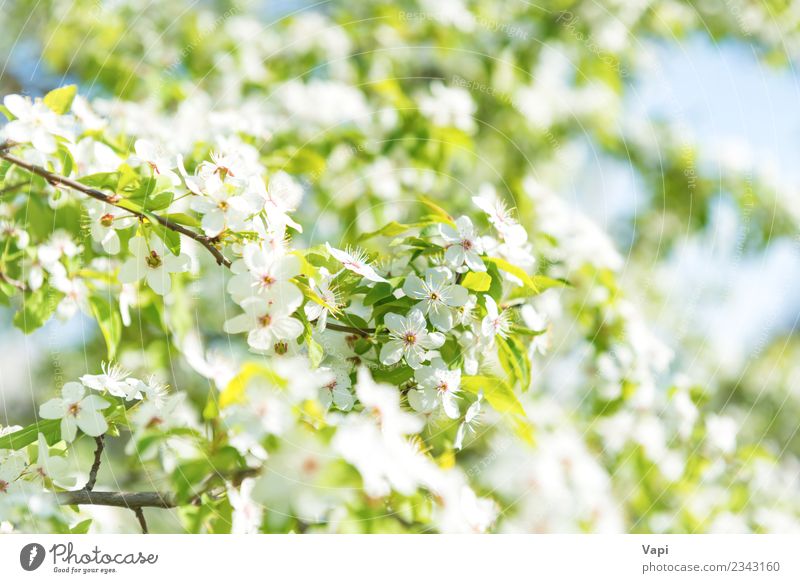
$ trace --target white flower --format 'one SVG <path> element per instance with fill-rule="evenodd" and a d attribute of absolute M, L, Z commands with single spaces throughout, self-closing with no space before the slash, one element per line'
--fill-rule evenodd
<path fill-rule="evenodd" d="M 70 148 L 75 161 L 75 171 L 77 175 L 82 176 L 103 172 L 112 172 L 116 170 L 122 162 L 112 148 L 105 144 L 90 137 L 86 137 Z"/>
<path fill-rule="evenodd" d="M 88 301 L 89 295 L 89 291 L 83 280 L 78 277 L 70 278 L 64 274 L 59 273 L 52 276 L 51 281 L 53 287 L 64 294 L 64 297 L 59 304 L 57 309 L 57 313 L 60 318 L 67 320 L 76 314 L 79 309 L 87 314 L 91 313 Z"/>
<path fill-rule="evenodd" d="M 71 488 L 75 486 L 77 479 L 72 474 L 67 460 L 61 456 L 49 456 L 49 447 L 43 434 L 39 432 L 38 439 L 38 456 L 37 463 L 32 467 L 32 471 L 44 480 L 49 480 L 54 484 L 63 488 Z"/>
<path fill-rule="evenodd" d="M 445 260 L 454 267 L 458 268 L 465 264 L 473 271 L 485 271 L 486 267 L 480 256 L 483 252 L 483 247 L 480 239 L 475 232 L 472 222 L 467 216 L 461 216 L 456 221 L 456 230 L 449 225 L 440 224 L 440 233 L 447 244 L 447 248 L 445 252 Z"/>
<path fill-rule="evenodd" d="M 495 301 L 490 295 L 484 295 L 487 314 L 483 319 L 481 323 L 481 335 L 492 343 L 497 335 L 505 337 L 510 330 L 511 322 L 508 312 L 499 310 Z"/>
<path fill-rule="evenodd" d="M 366 262 L 366 255 L 363 251 L 352 249 L 344 251 L 332 247 L 326 242 L 327 250 L 333 257 L 342 263 L 345 268 L 373 282 L 388 282 L 383 278 Z"/>
<path fill-rule="evenodd" d="M 161 398 L 146 400 L 139 404 L 130 416 L 130 419 L 136 428 L 136 433 L 139 434 L 144 430 L 155 429 L 161 431 L 166 430 L 179 424 L 180 422 L 175 412 L 179 405 L 183 402 L 185 395 L 181 393 L 177 393 L 169 396 L 162 395 Z"/>
<path fill-rule="evenodd" d="M 416 307 L 421 307 L 434 326 L 442 331 L 450 330 L 453 326 L 453 309 L 466 305 L 469 294 L 467 289 L 451 282 L 451 272 L 445 268 L 434 268 L 427 270 L 424 281 L 414 274 L 407 277 L 403 286 L 404 293 L 410 298 L 420 300 Z"/>
<path fill-rule="evenodd" d="M 510 240 L 516 242 L 523 242 L 527 240 L 527 233 L 523 227 L 518 223 L 504 201 L 498 197 L 493 187 L 487 184 L 483 184 L 480 188 L 479 195 L 472 198 L 473 203 L 486 213 L 489 221 L 497 230 L 504 240 Z"/>
<path fill-rule="evenodd" d="M 192 209 L 203 215 L 201 225 L 206 235 L 210 237 L 216 237 L 227 229 L 240 230 L 244 228 L 246 219 L 256 211 L 245 196 L 241 195 L 241 189 L 238 185 L 222 180 L 218 175 L 212 175 L 204 184 L 203 191 L 198 193 L 199 197 L 193 199 L 191 203 Z"/>
<path fill-rule="evenodd" d="M 248 332 L 247 342 L 253 348 L 260 351 L 271 351 L 275 349 L 275 345 L 281 341 L 294 340 L 303 333 L 303 324 L 289 315 L 299 307 L 299 303 L 289 304 L 271 304 L 261 298 L 247 298 L 241 304 L 244 313 L 234 317 L 224 323 L 224 330 L 230 334 Z"/>
<path fill-rule="evenodd" d="M 477 400 L 471 404 L 466 413 L 464 420 L 458 429 L 454 443 L 454 449 L 457 451 L 462 450 L 464 437 L 466 436 L 467 432 L 475 432 L 474 426 L 478 424 L 480 418 L 482 405 L 483 393 L 482 391 L 478 393 Z"/>
<path fill-rule="evenodd" d="M 236 274 L 231 279 L 228 286 L 228 291 L 238 304 L 250 297 L 260 297 L 270 303 L 276 303 L 283 306 L 294 306 L 293 311 L 302 303 L 302 293 L 290 280 L 301 273 L 300 259 L 295 255 L 277 252 L 268 247 L 250 243 L 244 247 L 241 263 L 237 261 L 233 268 Z"/>
<path fill-rule="evenodd" d="M 107 431 L 108 425 L 101 411 L 110 406 L 106 400 L 94 394 L 85 396 L 86 388 L 78 382 L 68 382 L 62 389 L 62 398 L 55 398 L 48 401 L 40 407 L 39 415 L 45 419 L 61 419 L 61 438 L 69 443 L 75 439 L 78 427 L 86 434 L 95 437 L 101 435 Z"/>
<path fill-rule="evenodd" d="M 361 368 L 358 372 L 356 390 L 359 400 L 364 406 L 364 413 L 347 415 L 337 429 L 332 442 L 332 448 L 357 469 L 362 478 L 364 491 L 371 497 L 388 495 L 393 489 L 404 494 L 412 494 L 420 484 L 433 484 L 438 476 L 438 467 L 426 456 L 421 453 L 405 436 L 417 433 L 424 426 L 421 419 L 403 410 L 400 405 L 400 397 L 396 387 L 374 382 L 367 369 Z"/>
<path fill-rule="evenodd" d="M 420 96 L 419 100 L 419 108 L 422 114 L 430 120 L 433 125 L 444 127 L 454 127 L 470 133 L 475 127 L 473 116 L 477 108 L 468 91 L 459 87 L 447 87 L 439 81 L 434 81 L 430 87 L 431 94 Z"/>
<path fill-rule="evenodd" d="M 167 294 L 171 288 L 171 282 L 170 273 L 186 272 L 189 267 L 189 257 L 184 254 L 176 255 L 166 249 L 162 241 L 155 235 L 150 236 L 149 241 L 142 236 L 137 235 L 130 240 L 129 249 L 133 255 L 120 268 L 119 277 L 120 283 L 133 283 L 144 277 L 147 283 L 156 294 L 163 295 Z"/>
<path fill-rule="evenodd" d="M 353 406 L 355 402 L 354 396 L 350 390 L 351 384 L 349 373 L 343 367 L 337 367 L 330 369 L 321 367 L 320 372 L 330 372 L 334 378 L 320 389 L 319 396 L 319 400 L 326 408 L 330 407 L 332 403 L 338 408 L 344 411 L 349 411 Z"/>
<path fill-rule="evenodd" d="M 419 309 L 414 308 L 409 312 L 407 318 L 393 313 L 386 314 L 384 321 L 390 332 L 390 340 L 381 348 L 380 359 L 383 364 L 390 365 L 397 363 L 402 357 L 410 367 L 415 369 L 420 367 L 422 362 L 429 359 L 428 350 L 440 347 L 444 343 L 445 337 L 440 333 L 427 331 L 425 318 Z"/>
<path fill-rule="evenodd" d="M 238 489 L 231 487 L 227 487 L 228 499 L 232 508 L 232 534 L 254 534 L 259 532 L 263 516 L 263 506 L 253 500 L 252 495 L 253 489 L 256 484 L 256 479 L 252 478 L 246 478 L 241 483 Z"/>
<path fill-rule="evenodd" d="M 3 502 L 6 502 L 5 496 L 17 494 L 16 490 L 21 481 L 18 479 L 25 468 L 26 462 L 20 453 L 13 453 L 4 459 L 0 459 L 0 509 L 2 509 Z"/>
<path fill-rule="evenodd" d="M 400 405 L 400 395 L 396 388 L 388 384 L 375 382 L 367 368 L 361 366 L 357 372 L 356 394 L 365 411 L 369 413 L 378 424 L 382 432 L 388 436 L 400 436 L 413 434 L 419 432 L 424 424 L 420 418 L 403 410 Z"/>
<path fill-rule="evenodd" d="M 6 138 L 15 142 L 26 143 L 31 143 L 35 149 L 45 154 L 52 154 L 56 152 L 57 146 L 56 136 L 69 137 L 69 133 L 62 119 L 39 100 L 33 102 L 28 98 L 17 95 L 9 95 L 4 98 L 4 106 L 18 119 L 8 122 L 3 128 L 3 132 Z"/>
<path fill-rule="evenodd" d="M 706 426 L 707 438 L 711 444 L 725 454 L 730 454 L 734 452 L 736 448 L 736 442 L 738 430 L 737 425 L 735 420 L 729 417 L 716 415 L 710 415 L 706 421 Z"/>
<path fill-rule="evenodd" d="M 104 250 L 111 255 L 118 253 L 120 249 L 120 242 L 117 230 L 133 226 L 137 221 L 129 212 L 100 201 L 91 200 L 86 203 L 87 212 L 90 222 L 90 231 L 93 239 L 101 244 Z"/>
<path fill-rule="evenodd" d="M 415 371 L 415 378 L 420 388 L 412 389 L 408 394 L 408 401 L 412 408 L 419 412 L 428 413 L 434 410 L 440 401 L 447 416 L 454 420 L 460 416 L 456 393 L 460 390 L 461 373 L 459 369 L 449 370 L 442 359 L 437 358 L 432 361 L 430 366 L 423 366 Z"/>
<path fill-rule="evenodd" d="M 82 245 L 76 244 L 70 234 L 62 230 L 58 230 L 53 233 L 47 242 L 39 246 L 38 253 L 40 261 L 46 266 L 56 263 L 63 257 L 70 258 L 74 257 L 82 251 Z"/>
<path fill-rule="evenodd" d="M 128 379 L 129 373 L 117 365 L 103 363 L 102 366 L 103 373 L 98 375 L 84 375 L 80 377 L 80 381 L 88 388 L 101 392 L 105 390 L 111 395 L 124 398 L 129 401 L 141 397 L 140 392 L 131 381 L 138 382 L 133 379 Z"/>
<path fill-rule="evenodd" d="M 531 353 L 536 352 L 540 354 L 545 354 L 549 346 L 549 335 L 547 332 L 548 325 L 546 320 L 531 304 L 526 304 L 520 309 L 520 314 L 526 326 L 531 329 L 539 333 L 530 340 L 529 348 Z"/>
<path fill-rule="evenodd" d="M 327 270 L 323 266 L 320 270 L 320 279 L 317 281 L 312 281 L 312 288 L 324 303 L 324 305 L 314 301 L 307 302 L 304 309 L 307 318 L 311 323 L 316 321 L 318 330 L 323 330 L 326 325 L 328 316 L 331 311 L 336 309 L 339 305 L 339 300 L 335 290 L 330 287 L 331 276 Z"/>
<path fill-rule="evenodd" d="M 13 221 L 3 220 L 0 223 L 0 235 L 2 235 L 4 241 L 15 240 L 16 246 L 20 249 L 25 249 L 28 245 L 30 241 L 30 236 L 26 230 L 17 226 Z"/>
<path fill-rule="evenodd" d="M 274 226 L 281 227 L 290 226 L 301 233 L 303 228 L 288 215 L 297 209 L 302 198 L 302 187 L 298 184 L 285 172 L 280 171 L 269 178 L 269 187 L 265 186 L 263 180 L 259 177 L 253 177 L 250 182 L 249 190 L 261 200 L 269 223 Z"/>
<path fill-rule="evenodd" d="M 144 139 L 138 139 L 134 144 L 135 155 L 134 162 L 138 162 L 146 164 L 150 167 L 155 175 L 168 177 L 173 185 L 179 185 L 181 181 L 179 175 L 173 171 L 178 167 L 178 157 L 169 153 L 161 146 Z"/>

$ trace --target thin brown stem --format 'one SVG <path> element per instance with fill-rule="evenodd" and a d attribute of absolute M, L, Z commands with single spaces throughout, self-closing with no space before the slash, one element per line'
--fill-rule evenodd
<path fill-rule="evenodd" d="M 28 185 L 30 183 L 27 181 L 22 181 L 4 187 L 4 188 L 0 189 L 0 196 L 4 195 L 24 186 Z"/>
<path fill-rule="evenodd" d="M 94 454 L 94 460 L 89 473 L 89 478 L 83 490 L 92 491 L 95 485 L 97 479 L 97 475 L 101 464 L 101 459 L 104 448 L 104 444 L 105 434 L 95 437 L 96 447 Z"/>
<path fill-rule="evenodd" d="M 22 291 L 26 291 L 27 287 L 23 282 L 17 280 L 10 277 L 6 274 L 0 271 L 0 280 Z"/>
<path fill-rule="evenodd" d="M 330 330 L 345 332 L 365 337 L 369 336 L 375 332 L 375 328 L 364 328 L 364 329 L 355 327 L 338 324 L 330 322 L 326 322 L 326 328 Z"/>
<path fill-rule="evenodd" d="M 145 516 L 142 507 L 138 507 L 133 510 L 138 520 L 143 534 L 148 534 L 148 528 Z"/>
<path fill-rule="evenodd" d="M 93 505 L 126 508 L 133 510 L 144 507 L 165 508 L 174 508 L 177 504 L 172 494 L 161 492 L 112 492 L 90 491 L 84 489 L 78 490 L 54 493 L 58 505 Z"/>

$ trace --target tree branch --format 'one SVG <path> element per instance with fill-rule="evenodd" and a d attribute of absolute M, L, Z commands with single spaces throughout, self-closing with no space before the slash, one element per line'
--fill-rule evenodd
<path fill-rule="evenodd" d="M 97 492 L 83 489 L 78 490 L 54 493 L 58 505 L 94 505 L 127 508 L 133 510 L 144 507 L 167 508 L 174 508 L 177 504 L 172 494 L 161 492 Z"/>
<path fill-rule="evenodd" d="M 69 178 L 51 172 L 40 166 L 34 165 L 7 153 L 8 146 L 5 144 L 0 147 L 0 157 L 15 165 L 43 178 L 51 184 L 64 186 L 82 193 L 92 198 L 124 210 L 142 219 L 155 220 L 164 227 L 188 237 L 203 245 L 214 257 L 218 264 L 230 267 L 232 263 L 216 247 L 210 238 L 199 234 L 177 223 L 153 213 L 141 212 L 119 204 L 121 198 L 117 195 L 110 195 Z"/>
<path fill-rule="evenodd" d="M 230 268 L 232 263 L 229 259 L 225 257 L 210 238 L 195 232 L 177 223 L 153 213 L 144 213 L 119 204 L 121 198 L 115 194 L 108 194 L 66 177 L 51 172 L 42 167 L 27 162 L 8 153 L 7 150 L 17 144 L 7 141 L 0 144 L 0 157 L 15 165 L 43 178 L 51 184 L 64 186 L 84 194 L 90 197 L 129 212 L 141 219 L 154 220 L 166 228 L 188 237 L 203 245 L 214 257 L 218 264 Z M 376 330 L 369 328 L 363 329 L 339 324 L 327 323 L 326 327 L 331 330 L 345 332 L 365 337 L 371 335 Z M 17 283 L 0 273 L 0 279 L 15 286 L 24 291 L 24 284 L 16 285 Z"/>
<path fill-rule="evenodd" d="M 97 446 L 94 453 L 94 460 L 89 473 L 89 478 L 83 490 L 92 491 L 96 482 L 97 476 L 101 463 L 101 458 L 104 448 L 104 444 L 105 434 L 95 437 L 95 439 Z"/>

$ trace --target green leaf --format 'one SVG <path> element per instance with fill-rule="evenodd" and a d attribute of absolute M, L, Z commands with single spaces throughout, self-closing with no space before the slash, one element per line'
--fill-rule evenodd
<path fill-rule="evenodd" d="M 63 143 L 59 143 L 58 146 L 57 155 L 61 161 L 61 167 L 60 171 L 62 175 L 67 176 L 71 174 L 75 164 L 72 154 L 69 150 Z"/>
<path fill-rule="evenodd" d="M 497 268 L 510 274 L 521 280 L 523 284 L 536 294 L 540 293 L 541 291 L 534 280 L 521 268 L 512 264 L 505 260 L 498 258 L 488 257 L 483 260 L 494 265 L 497 267 Z"/>
<path fill-rule="evenodd" d="M 464 287 L 473 291 L 484 292 L 489 290 L 492 282 L 492 278 L 487 272 L 468 272 L 460 284 Z"/>
<path fill-rule="evenodd" d="M 402 224 L 395 221 L 392 221 L 380 229 L 370 232 L 362 234 L 358 239 L 362 241 L 378 236 L 394 237 L 403 233 L 413 227 L 410 225 Z"/>
<path fill-rule="evenodd" d="M 14 325 L 28 334 L 39 328 L 47 322 L 64 296 L 62 292 L 48 286 L 45 286 L 31 293 L 23 295 L 23 302 L 22 309 L 15 314 L 13 320 Z"/>
<path fill-rule="evenodd" d="M 450 214 L 434 202 L 429 198 L 422 195 L 419 199 L 420 202 L 431 210 L 436 217 L 442 221 L 452 226 L 456 225 L 455 224 L 454 220 Z"/>
<path fill-rule="evenodd" d="M 120 174 L 119 172 L 102 172 L 100 173 L 90 174 L 77 179 L 77 181 L 85 185 L 93 188 L 114 190 L 119 182 Z"/>
<path fill-rule="evenodd" d="M 166 219 L 172 222 L 186 226 L 193 227 L 200 227 L 200 221 L 196 218 L 187 214 L 183 213 L 169 213 L 161 215 Z"/>
<path fill-rule="evenodd" d="M 383 299 L 392 295 L 393 290 L 391 284 L 382 282 L 379 282 L 370 289 L 366 294 L 362 303 L 366 306 L 370 306 Z"/>
<path fill-rule="evenodd" d="M 76 85 L 68 85 L 51 91 L 44 96 L 44 104 L 55 113 L 61 115 L 66 114 L 70 109 L 77 91 Z"/>
<path fill-rule="evenodd" d="M 78 523 L 74 526 L 69 529 L 69 534 L 84 534 L 88 533 L 92 523 L 92 519 L 87 519 Z"/>
<path fill-rule="evenodd" d="M 98 323 L 106 343 L 108 356 L 109 361 L 115 359 L 117 348 L 121 339 L 122 327 L 121 316 L 113 303 L 98 295 L 94 294 L 89 299 L 90 305 L 94 316 Z"/>
<path fill-rule="evenodd" d="M 530 443 L 534 442 L 533 428 L 527 418 L 524 409 L 514 393 L 512 388 L 501 378 L 490 376 L 475 375 L 462 377 L 461 387 L 475 395 L 482 391 L 487 401 L 494 409 L 508 418 L 514 430 L 521 438 Z"/>
<path fill-rule="evenodd" d="M 37 441 L 39 432 L 44 435 L 48 444 L 53 444 L 60 440 L 60 419 L 52 420 L 41 420 L 15 432 L 0 437 L 0 450 L 6 449 L 17 450 Z"/>
<path fill-rule="evenodd" d="M 535 275 L 530 278 L 534 285 L 533 288 L 527 286 L 523 287 L 516 287 L 509 296 L 509 299 L 515 299 L 537 295 L 548 289 L 556 287 L 569 287 L 570 283 L 562 279 L 557 279 L 542 275 Z"/>
<path fill-rule="evenodd" d="M 506 372 L 512 380 L 512 386 L 518 383 L 524 392 L 530 387 L 531 381 L 531 366 L 526 347 L 518 338 L 512 336 L 507 338 L 497 337 L 498 355 L 501 364 Z"/>

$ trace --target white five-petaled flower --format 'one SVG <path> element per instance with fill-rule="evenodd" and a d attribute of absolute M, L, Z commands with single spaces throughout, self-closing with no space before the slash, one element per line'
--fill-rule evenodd
<path fill-rule="evenodd" d="M 136 219 L 129 212 L 101 201 L 91 200 L 86 203 L 87 212 L 90 223 L 90 231 L 93 239 L 101 244 L 104 250 L 111 255 L 118 253 L 120 249 L 120 240 L 116 230 L 131 227 L 136 223 Z"/>
<path fill-rule="evenodd" d="M 188 256 L 184 254 L 176 255 L 166 249 L 162 241 L 156 235 L 151 235 L 149 241 L 142 236 L 133 237 L 129 243 L 129 248 L 134 257 L 127 259 L 120 269 L 119 277 L 120 283 L 133 283 L 144 277 L 147 283 L 156 294 L 164 295 L 171 290 L 171 279 L 170 274 L 188 271 L 190 262 Z"/>
<path fill-rule="evenodd" d="M 429 358 L 428 350 L 438 348 L 443 344 L 445 339 L 443 334 L 436 332 L 429 333 L 426 327 L 426 320 L 421 310 L 414 308 L 404 317 L 394 313 L 386 314 L 384 322 L 390 332 L 390 338 L 382 348 L 380 354 L 380 359 L 383 364 L 388 365 L 396 364 L 402 357 L 410 367 L 416 369 L 420 367 L 422 363 Z"/>
<path fill-rule="evenodd" d="M 441 331 L 447 331 L 451 329 L 454 321 L 453 308 L 464 306 L 467 302 L 469 294 L 466 288 L 451 282 L 452 274 L 447 268 L 440 267 L 427 270 L 424 280 L 413 274 L 407 277 L 403 286 L 403 291 L 409 298 L 420 300 L 416 307 L 421 307 L 434 326 Z"/>
<path fill-rule="evenodd" d="M 297 209 L 302 198 L 303 191 L 301 186 L 285 172 L 279 171 L 270 177 L 268 186 L 265 186 L 264 182 L 258 175 L 250 180 L 249 191 L 259 198 L 262 203 L 268 222 L 274 227 L 282 228 L 288 225 L 301 233 L 303 228 L 288 215 Z"/>
<path fill-rule="evenodd" d="M 181 181 L 179 175 L 173 170 L 179 166 L 179 161 L 178 157 L 167 152 L 163 147 L 145 139 L 138 139 L 134 144 L 135 156 L 135 160 L 150 167 L 154 175 L 159 176 L 164 176 L 170 179 L 173 185 L 179 185 Z"/>
<path fill-rule="evenodd" d="M 256 211 L 242 193 L 241 187 L 236 184 L 223 180 L 217 175 L 212 175 L 205 182 L 202 192 L 196 192 L 200 195 L 191 201 L 192 209 L 203 215 L 201 225 L 206 235 L 210 237 L 216 237 L 227 229 L 240 230 L 245 226 L 246 219 Z"/>
<path fill-rule="evenodd" d="M 456 220 L 456 230 L 449 225 L 440 224 L 440 233 L 447 245 L 445 253 L 445 261 L 454 267 L 459 268 L 464 264 L 473 271 L 485 271 L 486 267 L 480 256 L 483 252 L 483 247 L 480 238 L 476 233 L 471 220 L 464 215 Z"/>
<path fill-rule="evenodd" d="M 257 351 L 270 352 L 274 350 L 280 352 L 286 341 L 294 340 L 302 334 L 303 326 L 300 321 L 290 316 L 299 307 L 299 303 L 287 304 L 269 303 L 262 298 L 252 297 L 244 300 L 241 304 L 244 313 L 234 317 L 225 322 L 224 329 L 229 334 L 248 332 L 248 344 Z"/>
<path fill-rule="evenodd" d="M 333 404 L 339 409 L 345 411 L 349 411 L 353 406 L 355 402 L 354 396 L 350 390 L 351 384 L 349 373 L 344 367 L 322 368 L 319 372 L 330 372 L 332 379 L 320 389 L 319 399 L 322 404 L 327 408 Z"/>
<path fill-rule="evenodd" d="M 94 375 L 87 374 L 80 377 L 80 381 L 88 388 L 101 392 L 105 390 L 111 395 L 124 398 L 130 400 L 141 398 L 141 393 L 137 385 L 138 381 L 128 378 L 130 373 L 118 366 L 106 363 L 102 363 L 102 374 Z"/>
<path fill-rule="evenodd" d="M 476 401 L 471 404 L 466 413 L 464 420 L 458 429 L 454 443 L 454 449 L 457 451 L 462 450 L 464 437 L 466 436 L 467 432 L 473 432 L 480 419 L 482 406 L 483 393 L 482 391 L 478 393 Z"/>
<path fill-rule="evenodd" d="M 70 470 L 69 463 L 64 457 L 58 456 L 50 456 L 48 444 L 43 434 L 39 432 L 38 439 L 38 456 L 36 464 L 30 469 L 43 480 L 49 480 L 56 485 L 65 488 L 71 488 L 75 486 L 77 480 Z"/>
<path fill-rule="evenodd" d="M 503 239 L 516 243 L 525 242 L 527 239 L 527 233 L 524 228 L 519 224 L 505 203 L 496 193 L 491 185 L 485 184 L 480 187 L 479 195 L 472 198 L 473 203 L 479 208 L 486 213 L 488 220 L 497 230 Z"/>
<path fill-rule="evenodd" d="M 106 400 L 97 395 L 92 394 L 85 396 L 86 389 L 80 382 L 68 382 L 62 389 L 62 397 L 49 400 L 40 407 L 39 415 L 45 419 L 61 419 L 61 438 L 70 443 L 75 439 L 78 427 L 86 434 L 95 437 L 101 435 L 107 431 L 108 425 L 101 411 L 110 405 Z"/>
<path fill-rule="evenodd" d="M 327 250 L 333 257 L 342 263 L 345 268 L 359 275 L 372 282 L 384 282 L 388 281 L 376 273 L 375 269 L 368 264 L 366 254 L 362 251 L 349 248 L 345 251 L 331 247 L 327 242 L 326 244 Z"/>
<path fill-rule="evenodd" d="M 483 319 L 481 323 L 481 335 L 491 343 L 494 341 L 495 336 L 505 337 L 510 330 L 511 322 L 508 312 L 504 310 L 499 309 L 494 299 L 488 295 L 484 295 L 487 314 Z"/>
<path fill-rule="evenodd" d="M 249 243 L 244 248 L 241 262 L 236 262 L 232 268 L 236 274 L 231 279 L 228 286 L 228 291 L 236 302 L 240 303 L 249 297 L 261 297 L 269 303 L 275 303 L 279 305 L 294 306 L 293 310 L 302 303 L 302 293 L 290 280 L 301 273 L 300 259 L 294 254 L 285 254 L 280 250 L 274 250 L 266 246 Z"/>
<path fill-rule="evenodd" d="M 17 118 L 5 125 L 2 130 L 6 138 L 14 142 L 31 143 L 36 150 L 45 154 L 54 154 L 58 148 L 56 136 L 69 137 L 69 131 L 61 117 L 51 110 L 41 100 L 32 101 L 28 98 L 17 95 L 9 95 L 4 98 L 4 106 Z"/>
<path fill-rule="evenodd" d="M 339 305 L 339 300 L 335 289 L 330 286 L 331 277 L 328 271 L 324 267 L 320 269 L 320 279 L 312 282 L 312 288 L 318 295 L 324 304 L 313 301 L 308 301 L 304 307 L 306 316 L 310 322 L 316 322 L 318 329 L 323 330 L 326 325 L 329 313 L 337 309 Z"/>
<path fill-rule="evenodd" d="M 437 406 L 440 401 L 446 415 L 452 419 L 458 418 L 460 414 L 456 394 L 460 389 L 461 373 L 459 369 L 449 370 L 442 359 L 437 358 L 432 361 L 430 366 L 423 366 L 415 371 L 415 378 L 419 387 L 408 392 L 408 400 L 411 407 L 417 411 L 424 413 L 432 412 Z"/>

